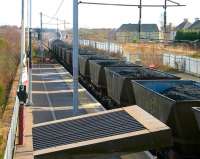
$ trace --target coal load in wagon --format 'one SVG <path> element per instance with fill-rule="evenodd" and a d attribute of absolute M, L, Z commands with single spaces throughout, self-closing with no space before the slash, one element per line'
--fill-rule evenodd
<path fill-rule="evenodd" d="M 199 132 L 197 121 L 191 107 L 200 107 L 200 83 L 192 81 L 174 80 L 176 81 L 132 81 L 136 99 L 136 103 L 142 108 L 169 126 L 172 130 L 174 141 L 174 148 L 182 154 L 191 156 L 195 155 L 200 156 L 200 130 Z"/>
<path fill-rule="evenodd" d="M 110 97 L 121 106 L 126 106 L 135 104 L 135 97 L 132 86 L 131 80 L 158 80 L 158 79 L 162 80 L 166 80 L 179 79 L 179 78 L 173 75 L 162 72 L 155 70 L 150 69 L 142 67 L 107 67 L 109 68 L 105 68 L 106 75 L 107 87 L 108 96 Z"/>
<path fill-rule="evenodd" d="M 89 60 L 94 60 L 101 59 L 104 60 L 102 59 L 107 59 L 111 58 L 107 56 L 95 55 L 79 55 L 79 69 L 80 73 L 84 78 L 89 79 L 90 77 L 90 71 L 89 64 Z"/>
<path fill-rule="evenodd" d="M 124 61 L 120 60 L 90 60 L 89 64 L 90 66 L 90 74 L 91 82 L 99 89 L 100 89 L 105 92 L 107 87 L 106 77 L 104 68 L 107 67 L 139 67 L 139 65 L 138 65 Z"/>

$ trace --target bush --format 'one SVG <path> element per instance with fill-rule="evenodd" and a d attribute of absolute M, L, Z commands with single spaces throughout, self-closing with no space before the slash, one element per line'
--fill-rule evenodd
<path fill-rule="evenodd" d="M 6 47 L 7 45 L 6 41 L 5 40 L 5 39 L 0 38 L 0 49 L 2 49 Z"/>
<path fill-rule="evenodd" d="M 8 97 L 10 91 L 10 87 L 13 79 L 14 79 L 15 75 L 19 60 L 19 49 L 20 34 L 19 29 L 15 27 L 3 26 L 4 27 L 0 27 L 0 76 L 0 107 L 1 111 L 3 111 L 5 107 L 7 97 Z"/>
<path fill-rule="evenodd" d="M 192 31 L 185 30 L 181 30 L 177 32 L 176 35 L 175 40 L 179 40 L 177 41 L 182 40 L 186 40 L 191 41 L 200 40 L 200 32 L 198 31 L 194 31 L 190 30 Z"/>

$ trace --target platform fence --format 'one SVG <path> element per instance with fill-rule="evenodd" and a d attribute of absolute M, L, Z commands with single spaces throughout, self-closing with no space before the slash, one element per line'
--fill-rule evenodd
<path fill-rule="evenodd" d="M 6 147 L 4 155 L 4 159 L 12 159 L 14 154 L 15 147 L 15 143 L 17 130 L 18 121 L 19 109 L 19 104 L 20 106 L 19 102 L 18 97 L 16 97 L 15 102 L 14 109 L 13 107 L 13 112 L 12 116 L 11 123 L 9 131 L 7 140 Z"/>
<path fill-rule="evenodd" d="M 182 72 L 183 72 L 197 76 L 200 76 L 200 59 L 188 57 L 189 56 L 184 56 L 169 54 L 164 54 L 163 57 L 163 64 L 169 66 L 178 70 Z"/>
<path fill-rule="evenodd" d="M 79 39 L 79 44 L 82 46 L 92 47 L 93 48 L 106 51 L 109 52 L 111 52 L 123 54 L 123 49 L 121 45 L 119 44 L 114 43 L 106 41 L 107 42 L 101 42 L 90 40 L 85 40 L 81 39 L 80 41 Z"/>

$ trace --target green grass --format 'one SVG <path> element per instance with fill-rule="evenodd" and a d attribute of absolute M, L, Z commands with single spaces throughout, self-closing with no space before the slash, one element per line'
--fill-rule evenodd
<path fill-rule="evenodd" d="M 4 49 L 7 45 L 7 43 L 5 39 L 1 38 L 0 39 L 0 49 Z"/>
<path fill-rule="evenodd" d="M 4 101 L 4 90 L 2 85 L 0 85 L 0 105 L 2 105 Z"/>
<path fill-rule="evenodd" d="M 200 56 L 200 52 L 196 53 L 192 55 L 189 56 L 193 58 L 198 58 L 199 60 Z"/>
<path fill-rule="evenodd" d="M 160 66 L 158 69 L 162 71 L 169 72 L 178 72 L 178 70 L 169 66 Z"/>
<path fill-rule="evenodd" d="M 37 55 L 37 54 L 36 50 L 33 50 L 32 53 L 32 57 L 36 57 Z"/>
<path fill-rule="evenodd" d="M 0 133 L 0 145 L 4 144 L 3 143 L 3 137 Z M 4 158 L 3 157 L 3 152 L 0 151 L 0 159 Z"/>

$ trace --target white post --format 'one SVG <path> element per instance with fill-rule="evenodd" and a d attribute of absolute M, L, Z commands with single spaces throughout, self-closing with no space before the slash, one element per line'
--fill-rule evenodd
<path fill-rule="evenodd" d="M 58 28 L 58 17 L 57 19 L 57 39 L 59 39 L 58 36 L 58 31 L 59 33 Z"/>
<path fill-rule="evenodd" d="M 40 50 L 42 57 L 42 62 L 44 59 L 43 46 L 43 15 L 41 11 L 40 16 Z"/>
<path fill-rule="evenodd" d="M 110 48 L 111 38 L 110 33 L 108 33 L 108 53 L 110 53 Z"/>
<path fill-rule="evenodd" d="M 26 104 L 30 105 L 34 104 L 32 102 L 32 0 L 28 0 L 29 2 L 29 34 L 28 32 L 29 36 L 29 82 L 28 97 L 28 103 Z"/>
<path fill-rule="evenodd" d="M 26 29 L 27 33 L 26 35 L 27 37 L 27 49 L 29 52 L 29 33 L 30 25 L 29 27 L 30 18 L 29 20 L 30 14 L 30 0 L 27 0 L 27 31 Z"/>
<path fill-rule="evenodd" d="M 78 103 L 79 105 L 78 100 L 78 58 L 79 42 L 78 25 L 78 0 L 73 0 L 73 112 L 75 115 L 78 114 Z"/>
<path fill-rule="evenodd" d="M 64 32 L 66 29 L 66 21 L 64 19 Z"/>
<path fill-rule="evenodd" d="M 22 10 L 21 15 L 22 13 L 21 17 L 22 15 L 21 20 L 21 47 L 20 62 L 20 85 L 23 85 L 22 76 L 24 65 L 25 51 L 25 23 L 24 19 L 25 15 L 24 14 L 24 0 L 22 0 Z"/>

